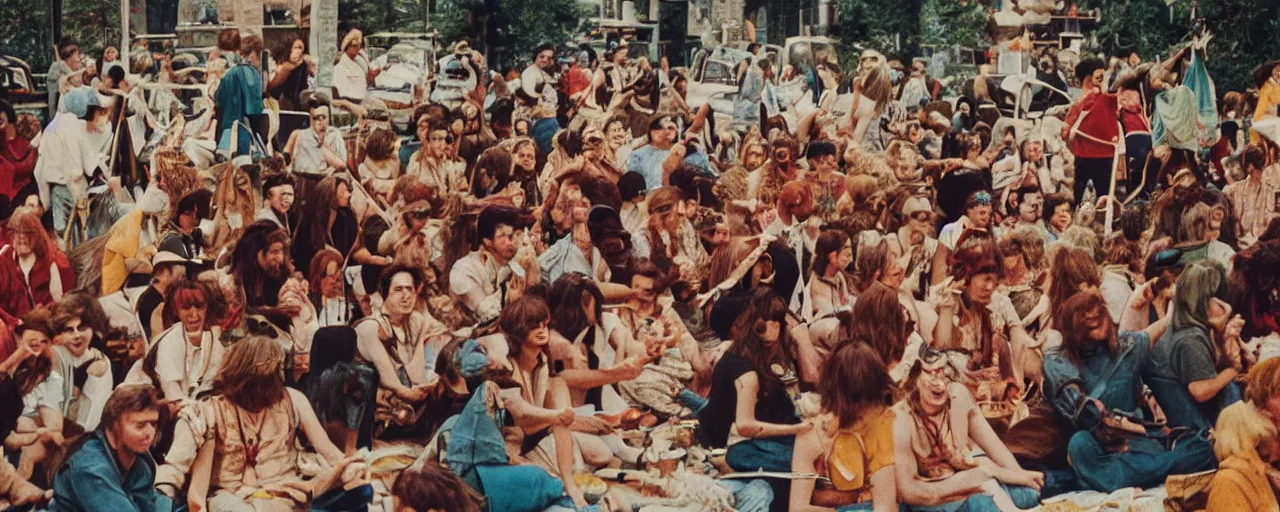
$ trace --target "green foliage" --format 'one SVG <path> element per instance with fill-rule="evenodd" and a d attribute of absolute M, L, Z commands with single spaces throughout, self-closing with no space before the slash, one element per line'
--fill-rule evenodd
<path fill-rule="evenodd" d="M 925 0 L 921 13 L 921 43 L 936 45 L 943 48 L 958 46 L 965 48 L 980 49 L 990 44 L 983 30 L 988 21 L 988 14 L 981 3 L 976 1 L 964 0 Z"/>
<path fill-rule="evenodd" d="M 482 2 L 471 0 L 442 0 L 432 18 L 445 43 L 466 37 L 477 50 L 487 50 L 490 69 L 499 69 L 509 66 L 519 67 L 531 63 L 535 48 L 544 43 L 562 44 L 571 40 L 586 14 L 584 8 L 575 0 L 489 0 Z"/>
<path fill-rule="evenodd" d="M 1215 36 L 1208 46 L 1206 64 L 1220 95 L 1228 91 L 1243 91 L 1252 87 L 1252 71 L 1256 66 L 1280 56 L 1280 38 L 1274 37 L 1280 32 L 1280 3 L 1273 0 L 1199 0 L 1197 15 Z M 1106 55 L 1125 55 L 1134 50 L 1147 62 L 1161 56 L 1165 58 L 1189 41 L 1199 23 L 1191 20 L 1191 10 L 1197 2 L 1179 0 L 1170 7 L 1162 0 L 1086 0 L 1081 3 L 1085 8 L 1102 7 L 1103 21 L 1097 33 L 1099 50 Z"/>
<path fill-rule="evenodd" d="M 43 73 L 47 71 L 54 58 L 52 46 L 54 42 L 50 13 L 51 5 L 50 0 L 2 0 L 0 4 L 0 19 L 8 24 L 8 29 L 0 33 L 0 46 L 4 53 L 24 59 L 31 65 L 33 73 Z M 61 25 L 62 35 L 70 37 L 80 45 L 83 55 L 97 59 L 107 44 L 118 45 L 120 39 L 119 0 L 63 0 Z"/>
<path fill-rule="evenodd" d="M 880 0 L 834 0 L 833 3 L 840 14 L 840 22 L 832 27 L 830 33 L 844 42 L 862 44 L 870 48 L 876 49 L 890 56 L 901 55 L 914 56 L 917 52 L 922 33 L 921 18 L 923 0 L 884 1 Z"/>

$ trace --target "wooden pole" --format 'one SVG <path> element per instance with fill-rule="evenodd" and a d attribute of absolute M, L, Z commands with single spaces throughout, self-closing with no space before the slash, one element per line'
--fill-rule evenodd
<path fill-rule="evenodd" d="M 130 11 L 130 0 L 121 0 L 120 5 L 121 28 L 120 43 L 118 49 L 120 53 L 120 58 L 123 62 L 127 62 L 130 54 L 129 35 Z"/>

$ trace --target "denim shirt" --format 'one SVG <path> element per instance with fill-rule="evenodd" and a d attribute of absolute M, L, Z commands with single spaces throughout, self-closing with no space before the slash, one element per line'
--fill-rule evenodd
<path fill-rule="evenodd" d="M 1102 419 L 1101 413 L 1088 398 L 1100 400 L 1108 410 L 1120 412 L 1141 418 L 1143 380 L 1139 372 L 1150 356 L 1150 342 L 1147 333 L 1139 331 L 1119 333 L 1117 343 L 1118 350 L 1115 355 L 1099 344 L 1084 350 L 1083 359 L 1079 367 L 1069 358 L 1063 347 L 1056 347 L 1046 352 L 1043 364 L 1044 369 L 1045 389 L 1056 411 L 1079 430 L 1093 430 Z M 1115 366 L 1109 377 L 1105 375 Z"/>

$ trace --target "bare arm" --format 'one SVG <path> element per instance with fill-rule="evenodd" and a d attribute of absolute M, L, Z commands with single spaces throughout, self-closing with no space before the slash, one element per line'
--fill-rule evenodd
<path fill-rule="evenodd" d="M 379 376 L 379 384 L 397 395 L 401 395 L 413 391 L 401 384 L 390 358 L 382 344 L 377 340 L 381 327 L 377 324 L 372 322 L 368 325 L 361 325 L 362 329 L 358 329 L 358 349 L 361 356 L 372 362 Z"/>
<path fill-rule="evenodd" d="M 894 466 L 888 466 L 881 469 L 872 474 L 870 481 L 872 493 L 873 508 L 872 512 L 895 512 L 899 511 L 896 481 L 895 477 Z"/>
<path fill-rule="evenodd" d="M 807 325 L 796 321 L 796 326 L 792 328 L 790 332 L 796 343 L 796 356 L 798 360 L 801 379 L 805 382 L 816 385 L 821 380 L 821 367 L 823 358 L 819 354 L 811 338 Z"/>
<path fill-rule="evenodd" d="M 1198 403 L 1205 403 L 1215 398 L 1219 392 L 1239 376 L 1239 371 L 1232 367 L 1221 371 L 1214 378 L 1198 381 L 1191 382 L 1188 386 L 1189 392 Z"/>
<path fill-rule="evenodd" d="M 815 461 L 822 455 L 823 449 L 820 434 L 814 429 L 801 435 L 796 439 L 793 452 L 791 469 L 793 473 L 802 474 L 812 474 L 817 473 Z M 790 512 L 826 512 L 835 510 L 831 508 L 813 505 L 812 500 L 815 487 L 815 479 L 791 479 L 790 503 L 789 508 Z"/>
<path fill-rule="evenodd" d="M 195 460 L 192 465 L 187 497 L 188 509 L 195 511 L 202 511 L 207 509 L 206 505 L 208 496 L 214 455 L 215 442 L 205 442 L 198 452 Z"/>
<path fill-rule="evenodd" d="M 737 400 L 734 425 L 736 425 L 738 433 L 747 438 L 761 438 L 793 435 L 800 434 L 803 423 L 795 425 L 785 425 L 759 421 L 755 417 L 754 411 L 757 403 L 759 388 L 757 372 L 749 372 L 740 376 L 735 382 Z"/>
<path fill-rule="evenodd" d="M 301 427 L 311 445 L 315 447 L 317 452 L 332 466 L 337 466 L 343 461 L 344 455 L 331 441 L 319 421 L 306 396 L 299 391 L 288 388 L 294 408 L 298 415 Z"/>
<path fill-rule="evenodd" d="M 951 254 L 951 249 L 944 244 L 939 243 L 933 257 L 932 266 L 932 272 L 931 285 L 937 285 L 950 275 L 948 261 Z"/>
<path fill-rule="evenodd" d="M 957 313 L 957 305 L 946 305 L 938 308 L 938 320 L 934 328 L 934 339 L 933 346 L 940 350 L 947 350 L 951 348 L 955 331 L 954 320 Z M 943 289 L 942 293 L 950 293 Z"/>

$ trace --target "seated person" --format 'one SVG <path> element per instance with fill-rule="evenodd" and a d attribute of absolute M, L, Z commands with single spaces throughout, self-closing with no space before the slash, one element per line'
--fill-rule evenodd
<path fill-rule="evenodd" d="M 284 350 L 275 339 L 251 335 L 231 347 L 214 383 L 218 395 L 199 404 L 199 415 L 208 423 L 192 466 L 187 501 L 190 510 L 289 510 L 310 505 L 312 510 L 352 510 L 365 508 L 372 497 L 372 489 L 368 484 L 358 485 L 359 465 L 353 467 L 354 458 L 347 458 L 328 438 L 304 394 L 285 385 L 282 377 Z M 324 467 L 316 478 L 304 482 L 299 467 L 299 431 L 322 458 Z M 347 481 L 350 490 L 344 491 L 338 480 Z"/>
<path fill-rule="evenodd" d="M 841 343 L 826 361 L 819 387 L 824 415 L 816 426 L 797 437 L 792 458 L 792 472 L 806 474 L 820 474 L 832 479 L 829 488 L 815 488 L 815 480 L 797 479 L 791 481 L 790 512 L 819 512 L 852 505 L 871 505 L 872 511 L 898 510 L 894 466 L 893 428 L 895 413 L 886 403 L 884 391 L 893 387 L 885 364 L 870 345 L 860 339 Z"/>
<path fill-rule="evenodd" d="M 310 129 L 294 131 L 286 145 L 284 151 L 292 156 L 294 173 L 328 176 L 347 167 L 347 150 L 341 132 L 328 126 L 332 111 L 329 105 L 321 100 L 313 97 L 307 102 L 310 115 Z"/>
<path fill-rule="evenodd" d="M 1044 474 L 1023 469 L 998 437 L 974 402 L 967 388 L 954 381 L 958 373 L 946 356 L 928 347 L 924 347 L 908 378 L 906 389 L 911 391 L 910 395 L 895 405 L 896 417 L 893 429 L 896 481 L 899 497 L 909 510 L 953 510 L 960 508 L 1009 511 L 1034 507 L 1039 502 L 1039 490 L 1044 484 Z"/>
<path fill-rule="evenodd" d="M 1271 420 L 1251 402 L 1238 402 L 1225 408 L 1219 416 L 1215 431 L 1214 451 L 1219 461 L 1219 468 L 1211 484 L 1205 512 L 1235 512 L 1239 511 L 1258 512 L 1277 509 L 1277 499 L 1266 475 L 1280 458 L 1280 443 L 1277 443 L 1275 427 Z"/>
<path fill-rule="evenodd" d="M 63 431 L 64 423 L 63 407 L 66 401 L 63 376 L 54 369 L 55 356 L 50 345 L 55 331 L 50 312 L 45 308 L 38 307 L 23 315 L 22 323 L 13 329 L 19 345 L 11 356 L 0 365 L 0 369 L 18 384 L 22 394 L 23 411 L 16 428 L 5 438 L 4 445 L 7 452 L 20 452 L 18 474 L 23 478 L 30 478 L 38 464 L 45 460 L 50 451 L 65 444 Z"/>
<path fill-rule="evenodd" d="M 528 226 L 518 211 L 510 208 L 492 206 L 480 211 L 476 226 L 476 249 L 455 263 L 450 272 L 449 281 L 451 290 L 467 310 L 476 316 L 479 324 L 483 325 L 496 319 L 505 304 L 519 296 L 526 286 L 524 279 L 514 275 L 508 265 L 517 253 L 516 230 Z"/>
<path fill-rule="evenodd" d="M 90 431 L 97 427 L 103 407 L 115 383 L 109 358 L 101 351 L 91 346 L 101 342 L 105 325 L 96 324 L 106 318 L 98 299 L 85 292 L 77 291 L 66 295 L 55 304 L 53 310 L 53 325 L 56 333 L 53 349 L 55 360 L 54 372 L 63 376 L 61 393 L 64 398 L 62 412 L 66 419 Z"/>
<path fill-rule="evenodd" d="M 146 383 L 157 387 L 166 401 L 184 405 L 200 398 L 212 389 L 212 382 L 218 371 L 224 356 L 224 348 L 221 338 L 222 330 L 219 325 L 225 312 L 210 285 L 194 281 L 179 281 L 170 289 L 162 316 L 172 325 L 157 335 L 148 344 L 145 357 L 134 364 L 125 380 L 129 383 Z"/>
<path fill-rule="evenodd" d="M 508 451 L 517 456 L 513 463 L 535 463 L 560 478 L 566 492 L 579 507 L 585 505 L 582 489 L 577 484 L 573 474 L 583 466 L 581 453 L 576 448 L 570 428 L 576 418 L 573 409 L 569 408 L 569 392 L 563 381 L 552 368 L 547 355 L 550 336 L 549 324 L 551 316 L 545 301 L 535 296 L 523 295 L 504 307 L 497 322 L 508 346 L 508 353 L 505 363 L 509 366 L 515 386 L 500 391 L 502 406 L 512 414 L 514 424 L 507 440 L 520 439 L 518 447 L 508 445 Z"/>
<path fill-rule="evenodd" d="M 379 284 L 379 291 L 384 298 L 380 310 L 355 324 L 358 340 L 358 359 L 369 363 L 377 370 L 379 386 L 379 407 L 374 418 L 392 420 L 385 437 L 414 435 L 423 436 L 431 434 L 420 430 L 414 419 L 424 417 L 412 412 L 421 410 L 429 387 L 437 378 L 434 369 L 436 356 L 449 338 L 448 329 L 429 314 L 418 310 L 418 291 L 423 284 L 422 273 L 416 268 L 395 264 L 383 271 Z M 377 422 L 386 425 L 386 421 Z"/>
<path fill-rule="evenodd" d="M 1227 279 L 1222 265 L 1212 260 L 1199 260 L 1182 272 L 1176 281 L 1171 323 L 1162 340 L 1152 351 L 1151 358 L 1143 370 L 1143 377 L 1166 415 L 1170 427 L 1188 427 L 1194 430 L 1209 430 L 1216 420 L 1218 411 L 1240 399 L 1241 388 L 1234 382 L 1243 372 L 1242 354 L 1240 336 L 1243 320 L 1233 317 L 1232 306 L 1225 301 L 1227 294 Z"/>
<path fill-rule="evenodd" d="M 1198 435 L 1183 439 L 1171 450 L 1149 433 L 1143 422 L 1147 416 L 1140 370 L 1149 362 L 1154 343 L 1162 336 L 1169 323 L 1167 316 L 1140 332 L 1118 332 L 1106 309 L 1105 300 L 1095 292 L 1081 291 L 1069 298 L 1060 309 L 1060 317 L 1053 320 L 1064 334 L 1063 344 L 1047 351 L 1044 361 L 1045 389 L 1056 391 L 1048 397 L 1054 407 L 1075 429 L 1068 445 L 1069 460 L 1082 488 L 1106 492 L 1128 487 L 1149 487 L 1161 485 L 1169 474 L 1186 474 L 1212 468 L 1211 445 Z M 1145 315 L 1145 305 L 1131 300 L 1130 309 Z M 1140 289 L 1133 297 L 1142 297 L 1144 290 Z"/>
<path fill-rule="evenodd" d="M 0 460 L 0 502 L 6 502 L 10 507 L 20 508 L 26 505 L 45 502 L 52 497 L 52 491 L 44 491 L 21 477 L 7 460 Z M 0 376 L 0 405 L 0 431 L 0 437 L 7 437 L 15 429 L 22 410 L 22 393 L 16 381 L 6 376 Z"/>
<path fill-rule="evenodd" d="M 160 398 L 156 389 L 148 385 L 124 385 L 114 391 L 106 403 L 100 428 L 87 435 L 84 441 L 72 452 L 54 478 L 53 492 L 56 497 L 50 511 L 83 512 L 101 510 L 151 512 L 166 512 L 173 509 L 171 501 L 155 490 L 156 463 L 148 451 L 155 440 L 159 416 Z"/>

